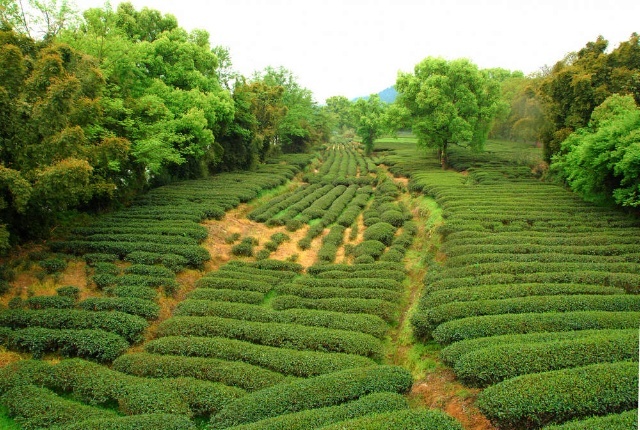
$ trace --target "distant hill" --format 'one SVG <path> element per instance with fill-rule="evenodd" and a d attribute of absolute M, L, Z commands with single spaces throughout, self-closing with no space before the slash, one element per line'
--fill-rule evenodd
<path fill-rule="evenodd" d="M 377 93 L 380 97 L 381 101 L 388 103 L 392 103 L 394 102 L 396 98 L 398 93 L 397 92 L 393 86 L 391 86 Z M 356 97 L 351 101 L 355 101 L 361 98 L 366 100 L 370 97 L 368 96 L 364 96 L 360 97 Z"/>

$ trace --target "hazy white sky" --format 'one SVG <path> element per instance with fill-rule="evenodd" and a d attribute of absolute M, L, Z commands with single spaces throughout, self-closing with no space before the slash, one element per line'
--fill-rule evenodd
<path fill-rule="evenodd" d="M 569 52 L 578 50 L 601 34 L 610 42 L 610 50 L 640 30 L 640 0 L 439 0 L 179 0 L 129 0 L 139 9 L 145 6 L 175 15 L 180 25 L 188 30 L 202 28 L 210 32 L 212 44 L 229 47 L 234 69 L 247 76 L 267 66 L 283 66 L 297 76 L 299 83 L 313 92 L 317 101 L 323 103 L 328 96 L 341 95 L 351 98 L 378 92 L 395 83 L 398 71 L 411 72 L 415 64 L 428 56 L 440 56 L 449 59 L 467 57 L 482 68 L 499 67 L 531 73 L 546 65 L 551 66 Z M 80 10 L 104 5 L 104 0 L 75 0 Z M 114 8 L 120 1 L 110 0 Z"/>

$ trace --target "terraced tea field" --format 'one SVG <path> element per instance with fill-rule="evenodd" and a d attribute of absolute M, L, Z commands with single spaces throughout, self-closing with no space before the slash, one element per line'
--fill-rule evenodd
<path fill-rule="evenodd" d="M 30 268 L 42 277 L 21 292 L 18 283 L 2 300 L 7 309 L 0 310 L 0 397 L 6 422 L 27 429 L 193 429 L 352 429 L 448 429 L 539 428 L 578 419 L 570 428 L 629 428 L 637 413 L 638 325 L 640 313 L 640 223 L 636 218 L 587 204 L 560 187 L 536 180 L 503 144 L 494 144 L 488 154 L 453 153 L 452 160 L 459 171 L 443 171 L 408 142 L 379 142 L 380 151 L 369 159 L 352 145 L 331 145 L 315 156 L 286 156 L 249 173 L 232 173 L 155 189 L 134 205 L 74 229 L 70 237 L 50 243 L 48 250 L 31 252 L 41 269 Z M 84 273 L 77 285 L 61 285 L 79 265 Z"/>

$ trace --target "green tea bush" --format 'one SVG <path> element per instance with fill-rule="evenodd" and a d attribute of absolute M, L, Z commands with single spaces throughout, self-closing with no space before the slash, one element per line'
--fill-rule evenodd
<path fill-rule="evenodd" d="M 318 278 L 325 279 L 347 279 L 351 278 L 366 279 L 371 278 L 382 279 L 386 279 L 388 282 L 392 280 L 398 282 L 402 282 L 406 276 L 404 272 L 395 270 L 390 270 L 379 268 L 368 268 L 361 265 L 359 266 L 354 266 L 355 270 L 351 271 L 331 270 L 325 271 L 316 275 Z"/>
<path fill-rule="evenodd" d="M 478 397 L 477 406 L 493 423 L 501 428 L 537 428 L 554 423 L 561 423 L 575 419 L 617 413 L 636 408 L 638 393 L 638 363 L 628 362 L 618 362 L 592 365 L 583 367 L 525 375 L 510 379 L 485 389 Z"/>
<path fill-rule="evenodd" d="M 553 296 L 535 296 L 493 300 L 484 300 L 448 303 L 421 312 L 421 321 L 426 324 L 423 328 L 432 330 L 439 325 L 449 321 L 476 316 L 507 314 L 519 314 L 537 312 L 603 311 L 640 311 L 640 296 L 626 295 L 557 295 Z"/>
<path fill-rule="evenodd" d="M 187 299 L 200 300 L 205 300 L 252 304 L 260 304 L 264 301 L 265 295 L 261 292 L 227 289 L 221 289 L 199 288 L 187 294 Z"/>
<path fill-rule="evenodd" d="M 301 377 L 315 376 L 351 368 L 375 365 L 374 361 L 368 358 L 352 354 L 330 353 L 314 351 L 302 351 L 278 347 L 270 347 L 237 340 L 218 337 L 188 337 L 170 336 L 153 340 L 145 344 L 145 349 L 148 353 L 187 356 L 216 358 L 229 361 L 240 361 L 258 366 L 286 375 Z"/>
<path fill-rule="evenodd" d="M 621 331 L 614 334 L 604 334 L 567 340 L 527 344 L 515 344 L 490 347 L 468 353 L 458 360 L 455 367 L 456 376 L 468 385 L 483 387 L 520 375 L 582 366 L 599 363 L 622 361 L 637 361 L 638 341 L 637 332 Z"/>
<path fill-rule="evenodd" d="M 38 263 L 44 269 L 46 273 L 51 274 L 63 271 L 67 268 L 67 261 L 62 258 L 48 258 L 50 259 L 43 260 Z"/>
<path fill-rule="evenodd" d="M 314 264 L 307 269 L 307 274 L 314 276 L 318 276 L 320 273 L 338 271 L 343 272 L 359 272 L 373 270 L 391 270 L 406 273 L 406 269 L 402 263 L 379 262 L 369 264 L 356 266 L 347 264 Z"/>
<path fill-rule="evenodd" d="M 396 393 L 373 393 L 352 401 L 339 405 L 306 410 L 299 412 L 286 414 L 248 424 L 233 427 L 234 430 L 279 430 L 283 429 L 294 430 L 304 430 L 323 427 L 330 424 L 360 417 L 368 414 L 379 413 L 408 409 L 407 401 L 403 396 Z"/>
<path fill-rule="evenodd" d="M 285 381 L 284 375 L 246 363 L 229 361 L 212 358 L 149 354 L 150 353 L 132 353 L 121 356 L 113 362 L 113 369 L 120 372 L 144 378 L 162 378 L 191 377 L 207 381 L 223 383 L 225 385 L 238 387 L 246 390 L 253 391 L 281 383 Z"/>
<path fill-rule="evenodd" d="M 100 312 L 66 309 L 55 309 L 33 310 L 16 309 L 0 311 L 0 326 L 10 327 L 14 329 L 30 327 L 40 327 L 58 329 L 97 329 L 118 334 L 130 342 L 136 342 L 141 340 L 143 331 L 147 328 L 148 323 L 143 318 L 116 311 Z"/>
<path fill-rule="evenodd" d="M 285 323 L 267 323 L 216 317 L 194 317 L 187 316 L 172 318 L 161 323 L 159 329 L 159 334 L 163 336 L 218 336 L 247 341 L 268 346 L 281 347 L 302 350 L 312 350 L 330 352 L 339 352 L 360 355 L 368 357 L 379 357 L 381 350 L 381 344 L 380 340 L 368 334 L 320 327 L 314 327 Z"/>
<path fill-rule="evenodd" d="M 353 256 L 358 257 L 364 255 L 368 255 L 374 258 L 378 258 L 382 255 L 386 248 L 385 244 L 377 240 L 366 240 L 356 245 L 353 251 Z"/>
<path fill-rule="evenodd" d="M 85 405 L 58 396 L 50 390 L 32 385 L 16 386 L 4 394 L 0 400 L 7 408 L 10 416 L 25 430 L 47 428 L 56 425 L 66 425 L 88 419 L 111 418 L 118 417 L 114 411 Z"/>
<path fill-rule="evenodd" d="M 402 227 L 405 222 L 406 217 L 402 212 L 396 209 L 390 209 L 381 213 L 380 218 L 382 222 L 388 223 L 396 227 Z"/>
<path fill-rule="evenodd" d="M 119 259 L 116 254 L 95 253 L 88 253 L 83 256 L 88 265 L 93 265 L 99 262 L 105 262 L 112 263 Z"/>
<path fill-rule="evenodd" d="M 386 321 L 390 322 L 395 320 L 398 311 L 395 304 L 381 300 L 375 299 L 336 298 L 318 299 L 307 299 L 295 296 L 285 295 L 275 297 L 272 303 L 273 308 L 277 310 L 291 309 L 295 308 L 325 310 L 337 312 L 352 313 L 361 313 L 374 315 L 379 317 Z"/>
<path fill-rule="evenodd" d="M 135 298 L 152 301 L 156 299 L 159 293 L 155 290 L 145 286 L 135 285 L 118 285 L 116 286 L 107 288 L 105 291 L 107 293 L 117 297 L 128 298 Z"/>
<path fill-rule="evenodd" d="M 463 430 L 462 425 L 456 420 L 440 410 L 433 409 L 431 410 L 400 410 L 392 412 L 383 412 L 370 414 L 359 418 L 353 419 L 322 427 L 323 430 L 338 430 L 361 429 L 377 430 L 396 429 L 418 430 L 425 429 L 452 430 Z"/>
<path fill-rule="evenodd" d="M 292 295 L 307 298 L 317 299 L 330 298 L 350 298 L 373 299 L 378 299 L 393 302 L 399 301 L 401 297 L 400 293 L 383 289 L 351 288 L 327 287 L 305 287 L 294 284 L 286 284 L 281 286 L 277 287 L 276 291 L 280 294 L 287 295 Z"/>
<path fill-rule="evenodd" d="M 380 257 L 380 261 L 398 262 L 402 262 L 404 258 L 404 248 L 399 248 L 403 251 L 396 249 L 392 246 Z"/>
<path fill-rule="evenodd" d="M 33 310 L 42 309 L 52 308 L 57 309 L 68 309 L 73 308 L 75 304 L 75 300 L 69 297 L 66 297 L 57 295 L 55 296 L 36 296 L 30 297 L 25 300 L 25 303 L 28 308 Z"/>
<path fill-rule="evenodd" d="M 148 320 L 153 320 L 158 318 L 160 310 L 160 306 L 156 303 L 150 300 L 142 299 L 131 297 L 95 297 L 88 298 L 78 304 L 79 308 L 92 311 L 107 311 L 114 310 L 142 317 Z"/>
<path fill-rule="evenodd" d="M 624 333 L 629 333 L 636 329 L 603 329 L 601 330 L 584 330 L 557 332 L 541 332 L 524 334 L 492 336 L 488 337 L 474 338 L 456 342 L 442 349 L 440 356 L 444 363 L 451 367 L 455 367 L 458 361 L 465 355 L 477 350 L 514 344 L 529 344 L 553 342 L 576 340 L 588 337 L 601 336 L 615 336 Z"/>
<path fill-rule="evenodd" d="M 155 414 L 144 414 L 132 416 L 108 418 L 89 419 L 75 423 L 66 424 L 60 427 L 56 426 L 49 428 L 52 430 L 145 430 L 149 429 L 160 430 L 197 430 L 195 425 L 187 416 L 165 413 L 166 414 L 159 413 Z"/>
<path fill-rule="evenodd" d="M 57 288 L 56 291 L 57 295 L 63 297 L 69 298 L 73 300 L 74 302 L 78 300 L 80 295 L 80 290 L 77 286 L 67 285 L 69 286 L 65 286 Z"/>
<path fill-rule="evenodd" d="M 262 281 L 252 280 L 252 275 L 247 275 L 245 279 L 222 278 L 223 274 L 221 273 L 219 278 L 209 277 L 206 276 L 196 281 L 196 287 L 199 289 L 218 289 L 244 291 L 250 292 L 267 293 L 272 289 L 272 283 Z"/>
<path fill-rule="evenodd" d="M 366 229 L 363 236 L 365 241 L 377 241 L 381 242 L 387 246 L 390 246 L 393 240 L 396 231 L 396 227 L 386 222 L 379 222 L 372 225 Z"/>
<path fill-rule="evenodd" d="M 452 321 L 442 324 L 433 331 L 433 338 L 438 342 L 445 345 L 456 341 L 473 338 L 510 334 L 521 334 L 537 332 L 542 332 L 596 329 L 622 329 L 636 327 L 640 317 L 640 313 L 636 312 L 576 311 L 578 312 L 557 312 L 495 315 L 466 318 Z"/>
<path fill-rule="evenodd" d="M 315 278 L 308 276 L 298 278 L 294 282 L 295 284 L 304 285 L 315 288 L 331 287 L 344 288 L 374 288 L 395 291 L 401 291 L 403 288 L 402 284 L 396 280 L 384 278 L 351 278 L 333 279 Z"/>
<path fill-rule="evenodd" d="M 559 425 L 553 425 L 544 427 L 545 430 L 620 430 L 637 429 L 638 425 L 638 409 L 632 409 L 632 410 L 616 414 L 611 414 L 600 417 L 594 417 L 581 420 L 567 422 L 567 423 Z"/>
<path fill-rule="evenodd" d="M 567 295 L 572 294 L 587 294 L 591 295 L 598 294 L 605 295 L 620 294 L 624 294 L 624 290 L 617 287 L 607 287 L 598 285 L 578 284 L 549 284 L 535 284 L 497 285 L 484 285 L 481 287 L 463 287 L 459 288 L 435 291 L 425 295 L 421 298 L 420 307 L 423 309 L 433 308 L 447 303 L 502 299 L 536 296 Z"/>
<path fill-rule="evenodd" d="M 257 244 L 257 240 L 252 237 L 246 237 L 241 240 L 241 242 L 233 246 L 231 250 L 232 254 L 237 256 L 241 256 L 252 257 L 254 254 L 254 248 Z"/>
<path fill-rule="evenodd" d="M 354 264 L 369 264 L 375 262 L 375 260 L 373 256 L 366 254 L 365 255 L 361 255 L 355 258 L 354 260 Z"/>
<path fill-rule="evenodd" d="M 57 352 L 64 356 L 92 359 L 101 362 L 108 362 L 112 361 L 125 352 L 129 345 L 127 341 L 118 335 L 100 330 L 88 330 L 55 329 L 38 327 L 30 327 L 11 331 L 7 338 L 6 343 L 9 349 L 32 353 L 34 358 L 40 358 L 46 353 Z"/>
<path fill-rule="evenodd" d="M 160 264 L 166 267 L 175 273 L 179 272 L 189 265 L 189 261 L 185 257 L 176 254 L 160 253 L 141 251 L 135 251 L 128 254 L 125 259 L 135 264 L 146 265 L 153 265 Z"/>
<path fill-rule="evenodd" d="M 371 393 L 384 392 L 406 393 L 412 386 L 412 378 L 409 372 L 399 367 L 391 366 L 374 366 L 346 370 L 289 383 L 279 385 L 255 392 L 228 404 L 219 414 L 212 416 L 210 426 L 214 428 L 223 428 L 241 424 L 246 424 L 281 415 L 306 410 L 337 405 L 356 399 Z"/>

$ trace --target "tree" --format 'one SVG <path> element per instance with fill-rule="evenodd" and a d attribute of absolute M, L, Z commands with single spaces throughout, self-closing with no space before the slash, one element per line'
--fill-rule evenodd
<path fill-rule="evenodd" d="M 331 121 L 334 125 L 335 129 L 339 130 L 350 129 L 348 128 L 355 129 L 355 119 L 353 115 L 352 103 L 346 96 L 334 96 L 326 99 L 326 107 L 325 109 L 331 117 Z"/>
<path fill-rule="evenodd" d="M 365 148 L 365 154 L 370 155 L 373 150 L 374 145 L 374 141 L 382 135 L 385 126 L 384 115 L 386 104 L 382 102 L 377 94 L 371 94 L 368 99 L 359 98 L 353 105 L 353 117 L 355 118 L 356 130 L 356 134 L 360 137 Z"/>
<path fill-rule="evenodd" d="M 609 97 L 593 111 L 589 125 L 574 132 L 562 143 L 562 151 L 553 157 L 552 168 L 563 176 L 572 189 L 580 194 L 587 200 L 597 202 L 614 202 L 620 206 L 640 208 L 640 110 L 631 95 L 622 96 L 616 94 Z"/>
<path fill-rule="evenodd" d="M 399 91 L 399 102 L 410 112 L 413 131 L 418 139 L 418 145 L 427 148 L 435 148 L 443 168 L 448 164 L 448 145 L 455 144 L 464 145 L 476 149 L 482 148 L 489 132 L 498 107 L 499 89 L 497 82 L 466 59 L 461 59 L 450 61 L 440 58 L 428 57 L 415 66 L 413 74 L 399 72 L 395 88 Z"/>

